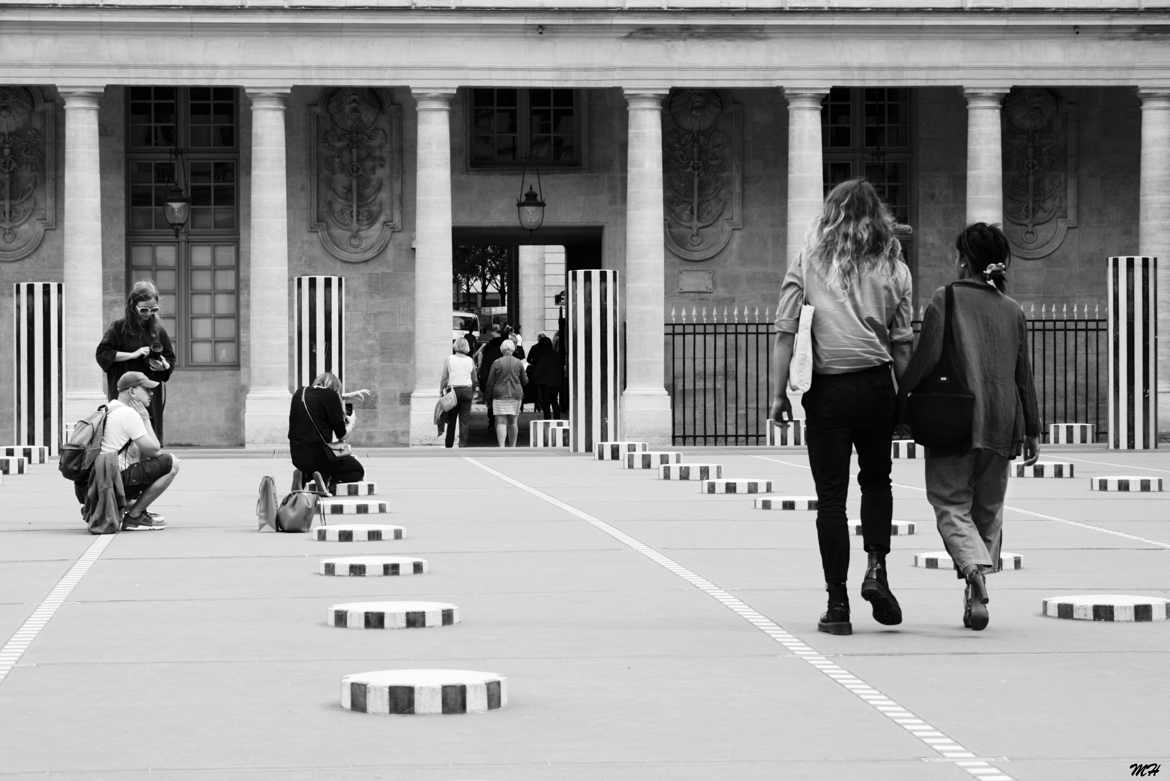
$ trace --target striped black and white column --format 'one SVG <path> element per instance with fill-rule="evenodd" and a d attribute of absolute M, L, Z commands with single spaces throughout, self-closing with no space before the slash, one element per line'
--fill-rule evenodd
<path fill-rule="evenodd" d="M 296 376 L 298 386 L 310 385 L 315 377 L 322 372 L 331 372 L 344 382 L 345 337 L 345 279 L 337 276 L 297 276 L 295 281 L 296 343 Z"/>
<path fill-rule="evenodd" d="M 62 282 L 24 282 L 14 284 L 14 412 L 15 444 L 47 446 L 51 455 L 57 455 L 63 434 L 64 408 Z"/>
<path fill-rule="evenodd" d="M 576 270 L 570 273 L 567 291 L 568 351 L 570 394 L 571 451 L 578 453 L 591 453 L 596 442 L 621 440 L 619 397 L 622 389 L 622 362 L 620 332 L 618 275 L 616 271 L 607 269 Z"/>
<path fill-rule="evenodd" d="M 1151 257 L 1115 256 L 1108 259 L 1107 291 L 1109 312 L 1108 329 L 1109 371 L 1108 404 L 1109 449 L 1132 450 L 1157 448 L 1157 376 L 1156 259 Z"/>

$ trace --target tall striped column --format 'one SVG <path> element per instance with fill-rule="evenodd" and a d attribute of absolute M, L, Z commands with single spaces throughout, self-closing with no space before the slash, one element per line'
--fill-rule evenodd
<path fill-rule="evenodd" d="M 298 386 L 309 385 L 320 372 L 331 372 L 344 382 L 345 336 L 345 279 L 338 276 L 297 276 L 295 280 L 296 346 L 296 377 Z"/>
<path fill-rule="evenodd" d="M 620 335 L 618 278 L 615 270 L 576 270 L 570 273 L 567 291 L 568 359 L 571 404 L 570 409 L 571 438 L 570 445 L 572 452 L 589 453 L 598 441 L 617 441 L 621 439 L 619 397 L 622 387 L 622 363 Z"/>
<path fill-rule="evenodd" d="M 14 284 L 14 406 L 15 444 L 48 446 L 50 455 L 57 455 L 63 429 L 64 398 L 63 357 L 64 348 L 63 331 L 62 282 L 26 282 Z"/>
<path fill-rule="evenodd" d="M 1108 258 L 1107 290 L 1109 309 L 1108 332 L 1109 366 L 1109 395 L 1108 400 L 1109 430 L 1108 439 L 1110 449 L 1151 449 L 1157 447 L 1157 308 L 1156 259 L 1151 257 L 1115 257 Z"/>

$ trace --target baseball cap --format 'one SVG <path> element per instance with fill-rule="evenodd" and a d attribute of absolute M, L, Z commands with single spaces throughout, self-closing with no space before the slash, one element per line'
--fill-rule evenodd
<path fill-rule="evenodd" d="M 122 375 L 117 382 L 117 388 L 119 392 L 124 391 L 133 387 L 140 386 L 150 389 L 157 387 L 160 383 L 150 379 L 143 373 L 136 371 L 130 371 Z"/>

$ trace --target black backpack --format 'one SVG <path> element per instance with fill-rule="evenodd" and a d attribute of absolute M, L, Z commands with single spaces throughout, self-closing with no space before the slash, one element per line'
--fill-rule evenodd
<path fill-rule="evenodd" d="M 87 481 L 96 459 L 100 452 L 108 410 L 107 406 L 103 404 L 98 407 L 96 411 L 76 423 L 69 439 L 61 448 L 59 460 L 59 470 L 66 479 L 76 482 L 83 482 Z"/>

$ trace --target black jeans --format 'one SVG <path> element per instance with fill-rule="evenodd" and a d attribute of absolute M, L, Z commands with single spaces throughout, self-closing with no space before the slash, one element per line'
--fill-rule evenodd
<path fill-rule="evenodd" d="M 458 401 L 457 406 L 445 413 L 445 447 L 450 449 L 454 445 L 456 433 L 456 421 L 458 421 L 459 443 L 460 448 L 467 447 L 469 434 L 470 412 L 475 390 L 470 386 L 457 386 L 453 387 Z"/>
<path fill-rule="evenodd" d="M 865 552 L 885 554 L 889 552 L 892 514 L 891 462 L 891 441 L 895 418 L 896 395 L 889 365 L 838 375 L 816 374 L 802 401 L 806 414 L 806 440 L 809 460 L 818 498 L 817 524 L 818 539 L 826 583 L 846 582 L 849 563 L 851 533 L 845 513 L 852 451 L 855 447 L 858 455 L 858 482 L 861 492 L 861 519 Z"/>

